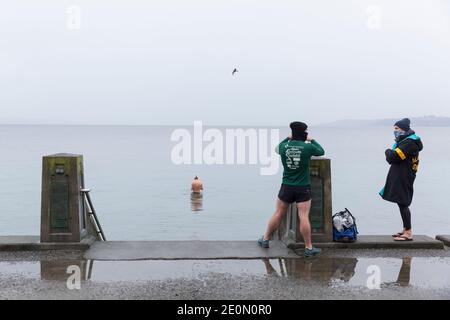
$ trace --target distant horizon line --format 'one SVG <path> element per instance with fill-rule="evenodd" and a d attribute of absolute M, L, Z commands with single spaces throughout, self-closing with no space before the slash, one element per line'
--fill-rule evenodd
<path fill-rule="evenodd" d="M 17 122 L 11 123 L 0 123 L 0 126 L 100 126 L 135 127 L 180 127 L 193 126 L 194 121 L 190 123 L 182 124 L 126 124 L 114 123 L 110 124 L 94 123 L 29 123 L 25 122 L 21 123 Z M 345 118 L 325 122 L 308 124 L 310 127 L 327 126 L 344 122 L 356 122 L 385 121 L 397 119 L 392 117 L 387 118 L 372 118 L 374 119 L 362 118 L 353 119 Z M 205 127 L 228 127 L 226 126 L 235 127 L 281 127 L 288 126 L 290 123 L 278 124 L 217 124 L 205 122 L 201 120 L 194 120 L 196 121 L 202 121 Z M 409 117 L 411 119 L 427 119 L 431 118 L 440 119 L 445 119 L 450 120 L 450 117 L 445 116 L 428 115 L 424 116 Z"/>
<path fill-rule="evenodd" d="M 89 124 L 77 123 L 67 124 L 45 123 L 0 123 L 0 126 L 111 126 L 145 127 L 150 127 L 148 126 L 157 127 L 180 127 L 193 126 L 194 122 L 187 124 Z M 277 127 L 288 126 L 288 124 L 276 125 L 278 124 L 259 124 L 255 125 L 247 124 L 248 125 L 240 124 L 215 124 L 203 123 L 204 127 L 209 127 L 213 126 L 218 127 L 225 127 L 229 126 L 236 127 L 238 126 L 243 127 Z M 319 124 L 317 124 L 310 126 L 315 126 Z"/>

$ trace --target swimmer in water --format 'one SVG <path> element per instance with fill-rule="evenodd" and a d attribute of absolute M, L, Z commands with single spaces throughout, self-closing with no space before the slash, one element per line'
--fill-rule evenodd
<path fill-rule="evenodd" d="M 191 184 L 191 191 L 194 193 L 201 193 L 203 190 L 203 185 L 198 176 L 195 176 L 195 177 Z"/>

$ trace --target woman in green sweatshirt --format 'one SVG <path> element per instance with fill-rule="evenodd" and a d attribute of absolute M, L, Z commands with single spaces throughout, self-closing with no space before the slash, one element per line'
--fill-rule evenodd
<path fill-rule="evenodd" d="M 309 213 L 311 206 L 310 174 L 309 169 L 311 156 L 324 156 L 324 151 L 318 142 L 308 136 L 306 124 L 301 122 L 293 122 L 289 125 L 292 131 L 292 135 L 284 140 L 277 146 L 276 151 L 280 156 L 284 168 L 282 184 L 278 196 L 276 210 L 269 221 L 266 233 L 257 241 L 263 248 L 269 248 L 269 240 L 273 232 L 278 228 L 281 221 L 286 212 L 290 203 L 296 202 L 299 215 L 299 229 L 303 237 L 305 244 L 305 256 L 312 256 L 320 253 L 320 249 L 313 247 L 311 240 L 311 228 L 309 220 Z"/>

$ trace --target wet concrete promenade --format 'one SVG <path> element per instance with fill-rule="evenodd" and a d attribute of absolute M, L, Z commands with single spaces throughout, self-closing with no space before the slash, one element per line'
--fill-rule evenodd
<path fill-rule="evenodd" d="M 447 276 L 450 270 L 450 250 L 446 249 L 433 250 L 399 249 L 370 249 L 358 250 L 336 249 L 325 249 L 320 257 L 306 258 L 299 256 L 292 258 L 226 259 L 204 260 L 128 260 L 124 261 L 98 260 L 87 260 L 82 252 L 43 251 L 11 252 L 0 252 L 0 299 L 450 299 L 450 280 Z M 80 290 L 71 290 L 66 286 L 69 275 L 66 270 L 71 266 L 80 267 L 82 278 Z M 380 281 L 380 288 L 370 288 L 367 284 L 373 274 L 373 266 L 379 269 Z"/>
<path fill-rule="evenodd" d="M 450 299 L 450 250 L 442 245 L 431 248 L 429 243 L 436 244 L 432 238 L 428 237 L 416 242 L 416 246 L 422 242 L 429 249 L 415 249 L 406 243 L 396 244 L 396 248 L 356 248 L 348 249 L 323 246 L 323 252 L 319 257 L 308 258 L 302 257 L 302 249 L 290 249 L 280 242 L 271 242 L 271 248 L 267 250 L 258 247 L 255 241 L 180 241 L 97 242 L 87 250 L 42 250 L 0 251 L 0 299 Z M 70 275 L 68 267 L 78 267 L 81 274 L 81 289 L 68 289 L 67 282 Z M 379 274 L 379 288 L 370 286 L 375 269 Z"/>

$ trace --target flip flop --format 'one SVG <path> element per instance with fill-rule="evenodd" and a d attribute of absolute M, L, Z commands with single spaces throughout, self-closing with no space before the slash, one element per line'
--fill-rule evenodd
<path fill-rule="evenodd" d="M 399 232 L 395 234 L 392 234 L 392 237 L 396 238 L 394 237 L 399 237 L 403 235 L 405 233 L 401 232 Z"/>
<path fill-rule="evenodd" d="M 393 239 L 395 241 L 413 241 L 413 238 L 410 238 L 406 236 L 402 235 L 400 236 L 399 236 Z"/>

